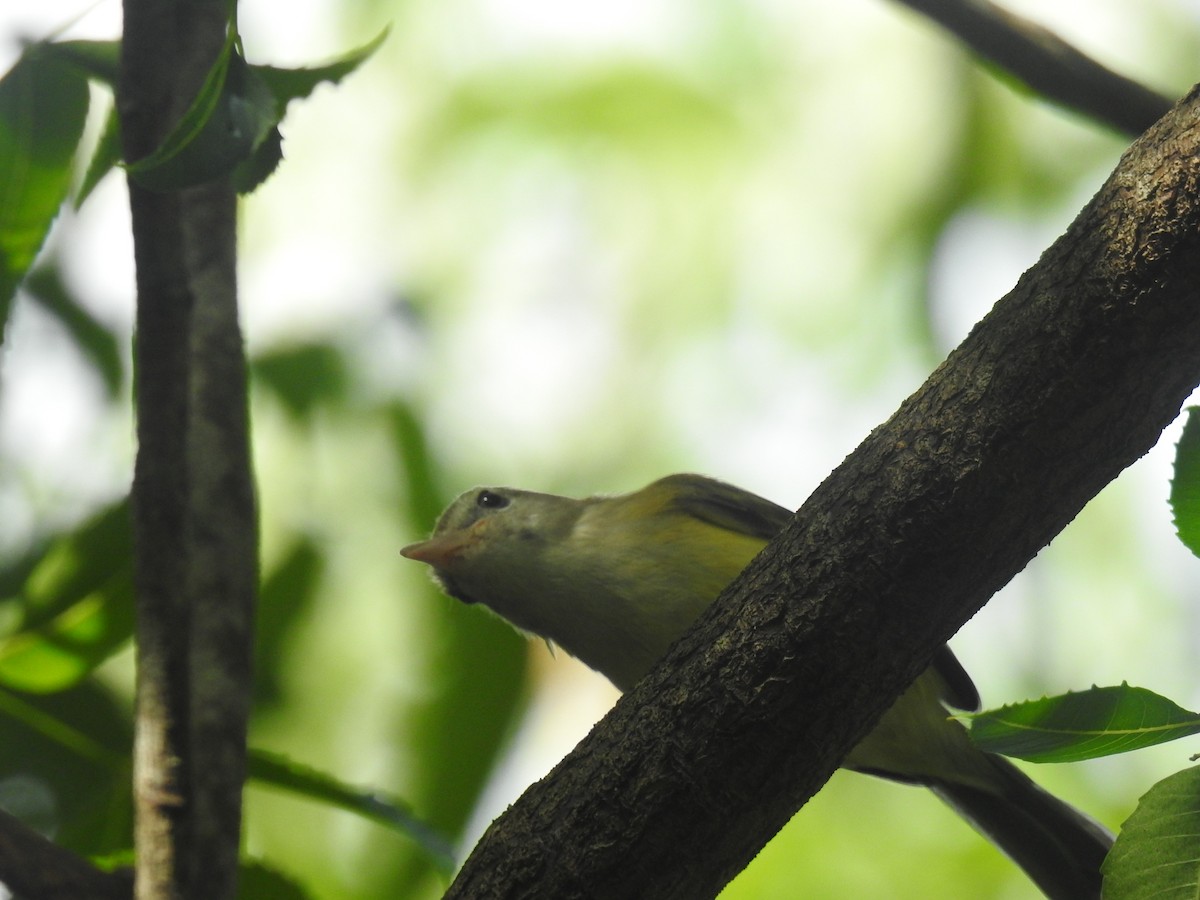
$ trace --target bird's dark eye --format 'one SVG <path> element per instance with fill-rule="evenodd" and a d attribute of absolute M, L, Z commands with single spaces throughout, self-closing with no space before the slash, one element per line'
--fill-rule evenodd
<path fill-rule="evenodd" d="M 476 503 L 478 507 L 492 509 L 499 509 L 508 506 L 510 502 L 509 498 L 503 495 L 487 490 L 481 490 L 477 497 Z"/>

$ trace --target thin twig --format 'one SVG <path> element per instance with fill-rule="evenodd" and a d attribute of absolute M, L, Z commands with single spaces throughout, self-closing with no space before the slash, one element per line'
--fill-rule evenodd
<path fill-rule="evenodd" d="M 1042 96 L 1068 109 L 1074 110 L 1131 136 L 1138 136 L 1171 108 L 1172 101 L 1161 94 L 1107 68 L 1042 26 L 985 0 L 896 0 L 902 4 L 939 23 L 982 57 L 1002 68 Z"/>

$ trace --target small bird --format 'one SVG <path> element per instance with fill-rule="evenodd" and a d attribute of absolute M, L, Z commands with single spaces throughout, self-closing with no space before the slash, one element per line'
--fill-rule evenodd
<path fill-rule="evenodd" d="M 483 604 L 518 628 L 551 641 L 609 678 L 622 691 L 629 690 L 792 516 L 788 510 L 740 488 L 699 475 L 677 473 L 629 494 L 578 499 L 500 487 L 476 488 L 461 495 L 443 512 L 430 539 L 402 548 L 402 555 L 429 565 L 445 592 L 463 602 Z M 1083 900 L 1100 896 L 1100 866 L 1114 839 L 1100 824 L 1043 790 L 1007 760 L 976 748 L 962 724 L 947 715 L 947 707 L 975 711 L 980 703 L 974 684 L 948 648 L 942 647 L 931 664 L 842 763 L 847 768 L 931 789 L 1015 861 L 1051 900 Z"/>

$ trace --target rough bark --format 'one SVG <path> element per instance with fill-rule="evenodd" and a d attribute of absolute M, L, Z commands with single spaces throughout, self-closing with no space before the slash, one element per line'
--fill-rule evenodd
<path fill-rule="evenodd" d="M 138 668 L 135 752 L 136 888 L 138 898 L 233 898 L 236 884 L 256 574 L 256 522 L 249 466 L 245 368 L 237 316 L 235 269 L 236 197 L 225 182 L 165 194 L 151 192 L 129 182 L 138 289 L 135 371 L 138 450 L 133 489 Z M 192 100 L 223 44 L 230 6 L 223 0 L 126 0 L 121 74 L 118 96 L 126 161 L 137 161 L 158 146 Z"/>
<path fill-rule="evenodd" d="M 1153 445 L 1200 378 L 1200 99 L 1195 91 L 1128 151 L 1113 174 L 1065 233 L 891 419 L 872 432 L 801 508 L 791 525 L 738 579 L 663 661 L 546 779 L 531 788 L 485 834 L 447 895 L 452 898 L 712 897 L 825 782 L 840 761 L 951 635 L 1063 528 L 1100 489 Z"/>

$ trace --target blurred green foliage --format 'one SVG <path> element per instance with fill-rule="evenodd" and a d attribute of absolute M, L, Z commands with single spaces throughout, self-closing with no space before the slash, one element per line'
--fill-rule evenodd
<path fill-rule="evenodd" d="M 288 792 L 251 781 L 246 796 L 247 896 L 434 898 L 446 879 L 419 841 L 315 796 L 388 798 L 455 843 L 460 858 L 491 815 L 555 761 L 547 731 L 586 727 L 592 694 L 559 695 L 545 681 L 548 655 L 481 610 L 446 599 L 397 548 L 428 531 L 448 499 L 477 481 L 580 494 L 632 488 L 670 470 L 706 470 L 794 506 L 901 399 L 1057 232 L 1115 162 L 1123 141 L 999 85 L 940 33 L 888 4 L 770 6 L 728 2 L 566 11 L 555 6 L 367 2 L 308 10 L 322 56 L 339 29 L 369 35 L 390 18 L 393 32 L 370 63 L 335 92 L 320 89 L 286 126 L 285 164 L 244 207 L 242 292 L 251 361 L 253 434 L 261 499 L 263 580 L 252 744 L 293 764 Z M 8 314 L 0 397 L 0 802 L 86 854 L 127 849 L 132 688 L 127 535 L 119 529 L 128 482 L 129 284 L 104 272 L 120 222 L 100 188 L 78 215 L 68 215 Z M 1166 483 L 1157 468 L 1105 493 L 957 647 L 991 701 L 1125 678 L 1170 688 L 1195 650 L 1173 622 L 1195 576 L 1182 574 L 1143 498 Z M 840 773 L 725 892 L 725 897 L 1033 897 L 1018 872 L 924 791 Z M 1200 27 L 1168 3 L 1107 5 L 1103 14 L 1128 73 L 1181 92 L 1192 80 Z M 1115 826 L 1151 777 L 1147 768 L 1038 771 L 1039 780 Z M 240 27 L 255 56 L 298 51 L 274 10 L 243 9 Z M 60 426 L 67 392 L 94 414 L 74 430 L 66 464 L 35 425 Z M 120 477 L 84 477 L 96 457 L 115 457 Z M 69 183 L 56 177 L 50 202 L 56 210 Z M 308 770 L 329 776 L 303 795 Z M 83 128 L 76 88 L 69 123 Z M 28 267 L 42 234 L 21 250 Z"/>
<path fill-rule="evenodd" d="M 0 195 L 0 340 L 2 344 L 13 292 L 40 250 L 55 214 L 65 199 L 70 185 L 70 164 L 82 134 L 88 107 L 88 90 L 85 78 L 70 66 L 39 52 L 26 53 L 17 65 L 0 79 L 0 171 L 4 171 L 6 188 Z"/>

